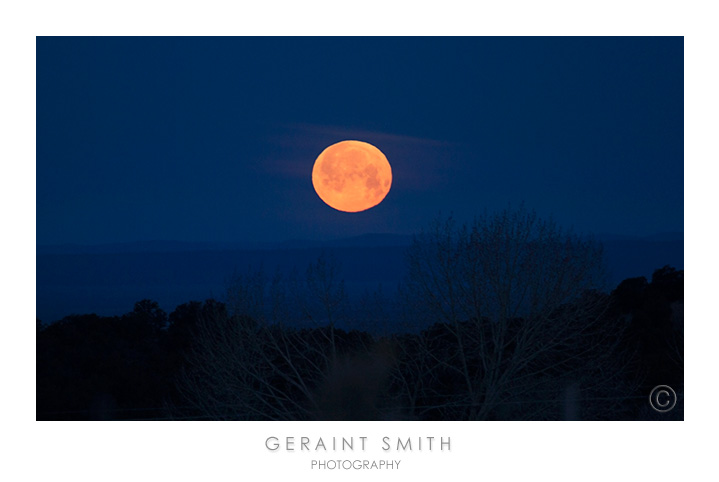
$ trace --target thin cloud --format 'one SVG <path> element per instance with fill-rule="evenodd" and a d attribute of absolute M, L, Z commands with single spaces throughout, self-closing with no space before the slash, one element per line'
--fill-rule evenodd
<path fill-rule="evenodd" d="M 336 138 L 337 142 L 343 140 L 366 140 L 373 139 L 378 142 L 399 143 L 407 145 L 422 146 L 451 146 L 453 143 L 432 139 L 401 135 L 390 133 L 336 126 L 332 126 L 312 124 L 298 123 L 283 126 L 286 128 L 311 135 Z"/>
<path fill-rule="evenodd" d="M 359 129 L 311 124 L 286 124 L 277 126 L 276 130 L 267 137 L 268 154 L 261 164 L 264 171 L 290 178 L 307 178 L 310 174 L 312 166 L 317 156 L 329 145 L 344 140 L 362 140 L 373 144 L 382 150 L 389 159 L 395 174 L 393 188 L 413 190 L 424 190 L 447 183 L 447 170 L 451 168 L 453 158 L 459 146 L 453 143 L 431 139 Z"/>

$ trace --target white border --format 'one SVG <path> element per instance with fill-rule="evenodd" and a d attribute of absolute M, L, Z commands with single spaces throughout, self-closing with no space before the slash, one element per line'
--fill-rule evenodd
<path fill-rule="evenodd" d="M 711 355 L 715 350 L 717 310 L 715 305 L 716 241 L 716 176 L 701 172 L 719 159 L 714 144 L 717 128 L 715 15 L 701 7 L 709 2 L 627 1 L 492 2 L 465 8 L 463 2 L 433 2 L 424 7 L 415 2 L 369 1 L 338 7 L 339 2 L 272 2 L 249 6 L 244 2 L 154 2 L 134 1 L 13 2 L 0 7 L 2 78 L 2 152 L 3 272 L 4 329 L 1 354 L 5 385 L 3 391 L 4 439 L 10 445 L 4 452 L 6 479 L 45 480 L 58 477 L 76 480 L 238 480 L 258 477 L 287 478 L 359 477 L 511 480 L 537 477 L 564 480 L 682 480 L 689 471 L 717 473 L 702 434 L 714 417 L 717 395 Z M 674 423 L 346 423 L 40 423 L 34 421 L 34 329 L 31 315 L 35 302 L 35 190 L 34 137 L 35 35 L 294 35 L 298 34 L 479 35 L 685 35 L 686 91 L 686 315 L 687 325 L 686 422 Z M 264 449 L 264 439 L 271 434 L 345 436 L 361 433 L 371 436 L 451 435 L 453 447 L 451 454 L 432 453 L 406 457 L 401 471 L 376 474 L 309 471 L 305 454 L 273 454 Z"/>

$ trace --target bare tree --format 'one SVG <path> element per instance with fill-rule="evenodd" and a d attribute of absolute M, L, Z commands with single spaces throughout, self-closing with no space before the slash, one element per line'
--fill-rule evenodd
<path fill-rule="evenodd" d="M 335 334 L 338 322 L 345 320 L 347 316 L 349 302 L 344 287 L 344 281 L 340 276 L 340 266 L 334 257 L 323 251 L 316 261 L 308 266 L 303 283 L 298 283 L 296 276 L 291 280 L 291 284 L 296 306 L 300 309 L 305 321 L 314 326 L 326 326 L 328 330 L 321 330 L 331 349 L 330 356 L 333 363 L 337 360 L 337 346 Z"/>
<path fill-rule="evenodd" d="M 269 282 L 261 271 L 237 276 L 230 284 L 227 297 L 229 310 L 212 310 L 205 312 L 198 322 L 193 341 L 193 347 L 177 385 L 184 402 L 197 414 L 204 418 L 217 419 L 256 419 L 289 420 L 341 417 L 342 412 L 335 405 L 345 400 L 337 387 L 348 374 L 354 377 L 354 386 L 366 383 L 376 392 L 378 375 L 370 378 L 357 375 L 357 366 L 367 362 L 372 339 L 366 335 L 346 333 L 335 326 L 346 317 L 348 303 L 338 265 L 330 256 L 324 255 L 309 266 L 303 279 L 295 275 L 286 280 L 279 272 Z M 383 366 L 379 357 L 371 357 L 377 375 Z M 370 392 L 350 387 L 357 393 Z"/>
<path fill-rule="evenodd" d="M 588 393 L 587 381 L 593 369 L 605 369 L 618 341 L 617 326 L 610 326 L 606 315 L 607 297 L 596 290 L 602 287 L 603 269 L 601 245 L 564 231 L 551 221 L 541 220 L 533 211 L 507 209 L 495 215 L 478 218 L 470 225 L 457 226 L 452 218 L 435 221 L 429 230 L 416 238 L 409 254 L 409 275 L 403 291 L 411 317 L 424 326 L 439 323 L 421 333 L 415 355 L 425 359 L 422 370 L 426 373 L 416 383 L 427 385 L 427 378 L 435 377 L 440 382 L 422 389 L 423 407 L 416 408 L 418 416 L 434 413 L 445 419 L 515 418 L 516 413 L 528 418 L 557 418 L 556 402 L 566 388 L 580 386 Z"/>

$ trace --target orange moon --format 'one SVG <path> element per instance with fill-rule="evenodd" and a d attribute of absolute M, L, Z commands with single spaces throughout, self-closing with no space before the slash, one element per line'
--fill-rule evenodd
<path fill-rule="evenodd" d="M 390 189 L 392 181 L 392 173 L 390 164 L 384 154 L 377 148 L 369 143 L 353 140 L 345 140 L 327 147 L 316 159 L 312 172 L 312 182 L 315 190 L 320 198 L 331 207 L 340 211 L 349 212 L 360 212 L 371 208 L 379 204 L 386 196 Z"/>

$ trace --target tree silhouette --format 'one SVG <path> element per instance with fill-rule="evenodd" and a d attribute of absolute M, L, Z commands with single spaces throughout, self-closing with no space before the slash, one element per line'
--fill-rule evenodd
<path fill-rule="evenodd" d="M 69 316 L 40 330 L 37 336 L 37 409 L 39 419 L 95 419 L 140 418 L 157 415 L 163 404 L 163 400 L 171 394 L 172 376 L 165 361 L 167 357 L 164 331 L 160 329 L 167 317 L 155 301 L 143 300 L 136 304 L 133 311 L 120 317 L 102 317 L 94 314 Z"/>
<path fill-rule="evenodd" d="M 199 314 L 192 336 L 192 346 L 177 385 L 183 401 L 192 408 L 193 413 L 212 419 L 259 419 L 284 420 L 327 418 L 333 416 L 333 380 L 337 380 L 337 373 L 348 370 L 348 361 L 372 343 L 372 337 L 365 333 L 345 331 L 337 328 L 337 323 L 345 316 L 347 301 L 337 263 L 324 254 L 307 269 L 304 279 L 293 276 L 285 282 L 278 274 L 268 283 L 262 271 L 234 278 L 228 294 L 229 310 L 224 307 Z"/>
<path fill-rule="evenodd" d="M 559 408 L 555 402 L 565 390 L 581 385 L 585 395 L 607 389 L 614 391 L 624 360 L 616 354 L 622 328 L 607 315 L 609 299 L 598 291 L 602 286 L 603 268 L 601 245 L 561 230 L 552 222 L 539 219 L 535 213 L 520 209 L 479 218 L 470 225 L 457 226 L 452 219 L 436 220 L 428 231 L 417 237 L 409 253 L 409 275 L 403 290 L 411 316 L 423 325 L 439 323 L 421 333 L 416 345 L 406 357 L 423 357 L 422 370 L 425 374 L 414 379 L 423 387 L 404 389 L 424 392 L 420 397 L 436 418 L 457 419 L 512 418 L 518 413 L 528 418 L 556 418 Z M 600 389 L 591 378 L 601 369 L 605 380 Z M 427 386 L 427 377 L 441 382 Z"/>
<path fill-rule="evenodd" d="M 265 276 L 262 270 L 234 276 L 224 301 L 211 299 L 180 304 L 168 317 L 155 301 L 140 300 L 123 316 L 72 315 L 49 325 L 37 320 L 37 419 L 120 419 L 165 418 L 227 420 L 341 420 L 592 419 L 683 419 L 683 272 L 668 266 L 656 270 L 649 281 L 643 277 L 625 279 L 609 294 L 604 290 L 601 245 L 567 232 L 523 209 L 485 216 L 468 225 L 458 225 L 450 218 L 436 220 L 408 249 L 408 274 L 395 299 L 368 290 L 356 305 L 347 297 L 339 263 L 325 252 L 303 274 Z M 681 397 L 676 410 L 660 417 L 646 402 L 650 389 L 659 384 L 671 385 Z M 353 323 L 360 323 L 365 331 L 346 330 Z"/>
<path fill-rule="evenodd" d="M 611 294 L 616 301 L 616 309 L 625 321 L 627 328 L 623 342 L 625 351 L 633 351 L 636 355 L 632 368 L 635 376 L 641 380 L 641 393 L 649 393 L 653 387 L 662 384 L 671 385 L 676 391 L 683 391 L 684 339 L 683 316 L 683 272 L 669 266 L 654 270 L 650 283 L 643 277 L 624 280 Z M 683 412 L 679 410 L 672 412 L 676 416 L 683 416 Z"/>

